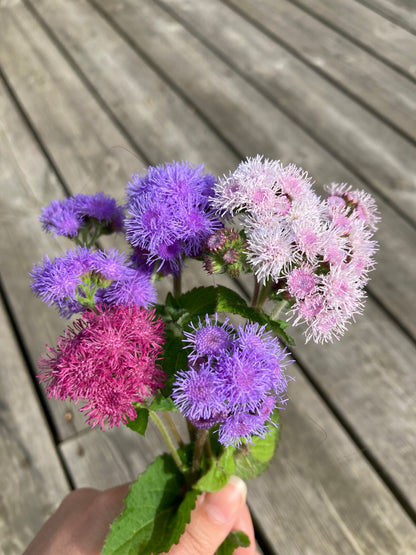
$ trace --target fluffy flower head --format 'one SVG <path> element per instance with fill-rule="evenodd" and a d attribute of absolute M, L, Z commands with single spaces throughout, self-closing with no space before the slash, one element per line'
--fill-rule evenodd
<path fill-rule="evenodd" d="M 84 312 L 83 318 L 76 321 L 73 328 L 69 327 L 65 334 L 60 338 L 56 349 L 48 347 L 49 357 L 40 359 L 39 366 L 41 370 L 40 381 L 46 384 L 48 395 L 63 400 L 68 398 L 76 402 L 81 401 L 85 404 L 81 410 L 85 412 L 92 427 L 99 425 L 103 430 L 106 422 L 110 428 L 125 423 L 137 415 L 132 402 L 141 402 L 159 388 L 163 387 L 166 376 L 157 363 L 164 342 L 162 321 L 155 318 L 154 312 L 132 306 L 117 305 L 110 307 L 98 309 L 97 313 L 90 311 Z"/>

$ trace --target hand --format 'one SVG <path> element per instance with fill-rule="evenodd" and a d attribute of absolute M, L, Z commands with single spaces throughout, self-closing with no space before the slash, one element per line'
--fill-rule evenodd
<path fill-rule="evenodd" d="M 123 510 L 124 499 L 128 492 L 129 484 L 101 491 L 83 488 L 71 492 L 64 500 L 58 509 L 45 524 L 26 550 L 24 555 L 96 555 L 100 554 L 111 523 Z M 179 544 L 171 548 L 168 555 L 212 555 L 231 530 L 242 530 L 249 536 L 251 544 L 249 548 L 240 548 L 235 551 L 235 555 L 256 555 L 253 526 L 248 508 L 245 502 L 246 488 L 243 481 L 233 477 L 224 489 L 215 493 L 205 493 L 198 498 L 196 506 L 191 515 L 191 520 L 180 540 Z"/>

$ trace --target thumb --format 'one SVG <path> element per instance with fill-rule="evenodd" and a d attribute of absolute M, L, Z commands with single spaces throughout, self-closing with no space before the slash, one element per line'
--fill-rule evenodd
<path fill-rule="evenodd" d="M 245 503 L 247 489 L 245 483 L 238 477 L 232 476 L 226 487 L 217 492 L 203 494 L 198 500 L 195 508 L 191 515 L 191 520 L 187 527 L 178 544 L 171 548 L 168 555 L 213 555 L 232 529 L 238 515 Z"/>

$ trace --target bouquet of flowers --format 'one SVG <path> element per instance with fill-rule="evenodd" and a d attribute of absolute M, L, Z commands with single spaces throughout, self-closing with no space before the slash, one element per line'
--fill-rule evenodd
<path fill-rule="evenodd" d="M 102 553 L 163 553 L 179 541 L 200 492 L 221 490 L 233 474 L 247 479 L 264 471 L 279 441 L 279 412 L 287 402 L 289 350 L 294 341 L 287 333 L 288 324 L 304 326 L 306 341 L 325 342 L 340 338 L 356 314 L 362 313 L 369 271 L 373 269 L 376 244 L 373 235 L 379 218 L 373 197 L 345 184 L 330 184 L 324 200 L 313 191 L 311 177 L 300 168 L 258 156 L 241 162 L 235 171 L 219 179 L 184 161 L 148 168 L 146 175 L 134 175 L 128 184 L 125 207 L 102 193 L 58 200 L 43 209 L 40 219 L 45 231 L 72 238 L 76 246 L 52 261 L 47 255 L 31 272 L 33 292 L 67 319 L 79 314 L 39 364 L 40 378 L 49 396 L 79 402 L 89 424 L 103 428 L 123 425 L 140 434 L 145 434 L 149 418 L 153 420 L 166 442 L 168 453 L 157 458 L 130 488 L 122 515 L 114 522 Z M 199 260 L 207 274 L 228 274 L 230 287 L 215 285 L 181 291 L 181 273 L 190 257 Z M 100 249 L 99 237 L 114 232 L 125 233 L 130 252 Z M 223 543 L 221 553 L 232 553 L 235 547 L 247 545 L 248 538 L 241 532 L 233 532 Z M 182 438 L 169 412 L 178 411 L 186 420 L 189 438 Z M 163 301 L 157 299 L 156 284 L 167 277 L 174 285 Z M 253 293 L 246 299 L 232 285 L 251 280 Z"/>

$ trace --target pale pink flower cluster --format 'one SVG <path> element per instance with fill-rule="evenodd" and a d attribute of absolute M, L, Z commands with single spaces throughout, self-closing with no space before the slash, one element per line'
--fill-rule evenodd
<path fill-rule="evenodd" d="M 260 283 L 264 285 L 271 282 L 292 302 L 291 314 L 294 324 L 306 324 L 306 339 L 321 342 L 340 337 L 355 314 L 362 313 L 365 285 L 368 280 L 368 273 L 374 266 L 374 256 L 377 244 L 372 238 L 379 218 L 374 199 L 367 193 L 343 184 L 333 184 L 328 188 L 329 196 L 323 200 L 313 191 L 311 178 L 308 173 L 292 164 L 285 167 L 279 161 L 264 159 L 261 155 L 241 162 L 236 171 L 218 181 L 215 187 L 214 207 L 222 216 L 238 218 L 247 239 L 247 260 Z"/>

